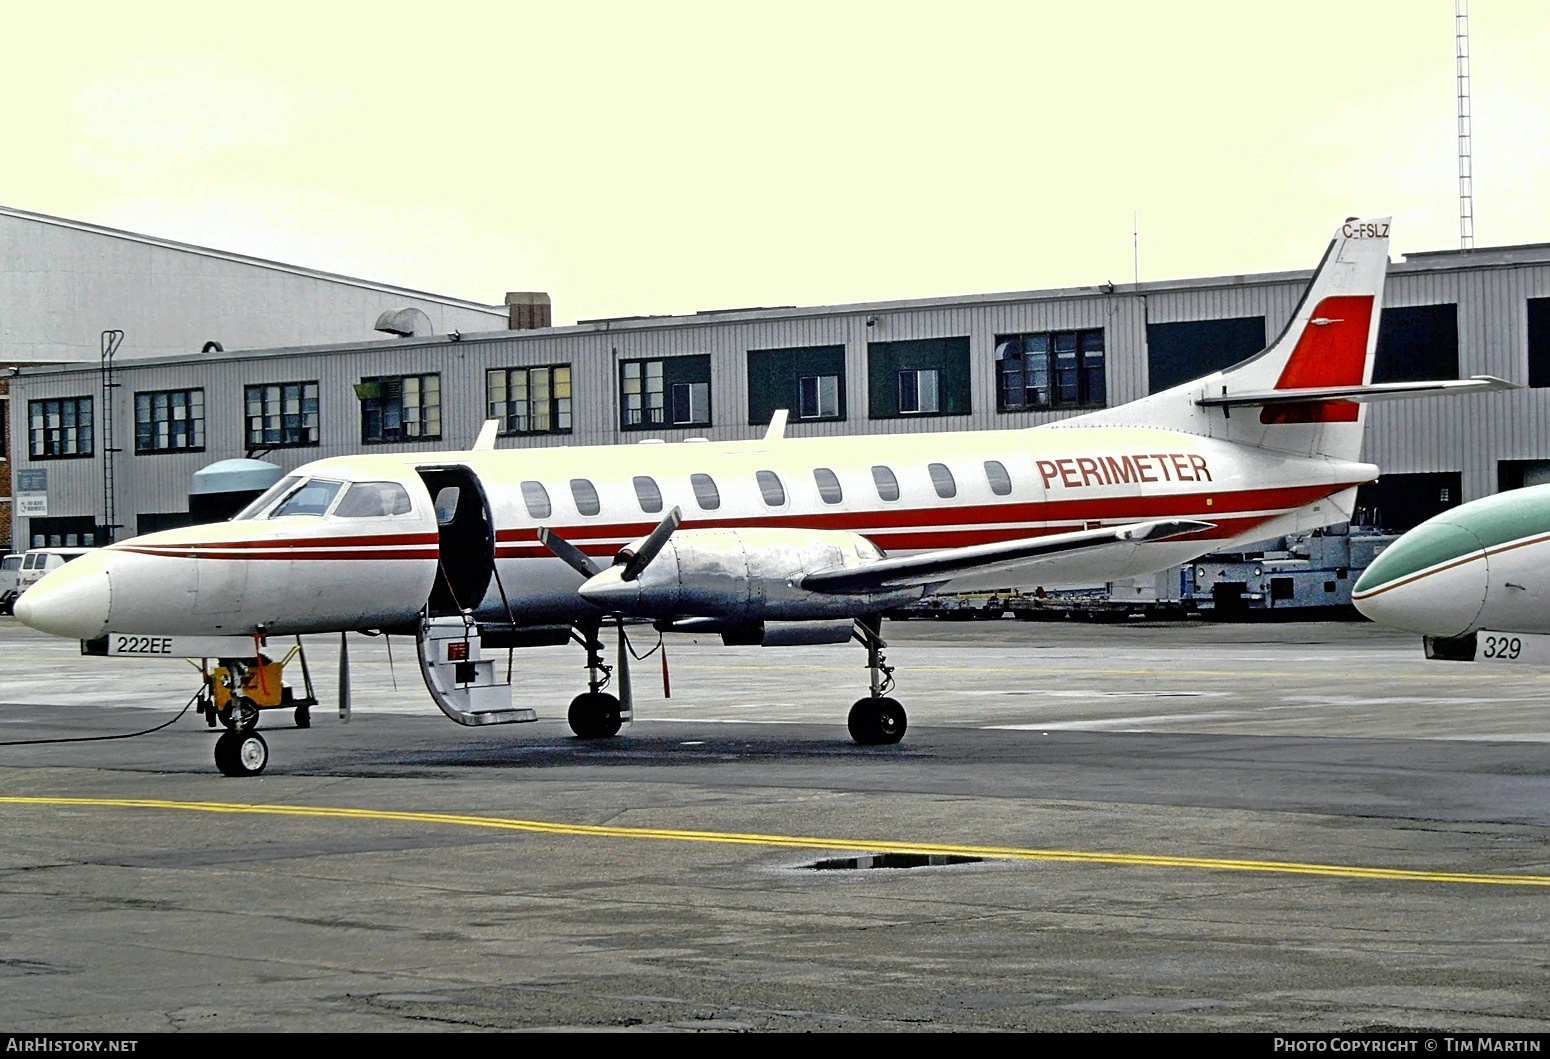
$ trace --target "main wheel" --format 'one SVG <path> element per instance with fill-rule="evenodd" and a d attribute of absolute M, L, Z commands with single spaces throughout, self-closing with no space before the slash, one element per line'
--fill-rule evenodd
<path fill-rule="evenodd" d="M 216 766 L 223 775 L 234 777 L 258 775 L 267 765 L 268 755 L 267 745 L 260 734 L 253 731 L 232 730 L 222 734 L 217 740 L 214 754 Z"/>
<path fill-rule="evenodd" d="M 848 727 L 853 740 L 861 745 L 882 745 L 899 743 L 905 733 L 907 726 L 907 715 L 902 705 L 892 698 L 880 697 L 859 699 L 853 706 L 848 717 Z"/>
<path fill-rule="evenodd" d="M 620 703 L 613 695 L 601 692 L 590 692 L 579 695 L 571 702 L 568 713 L 568 721 L 573 731 L 578 737 L 586 739 L 611 737 L 619 731 L 622 724 Z"/>

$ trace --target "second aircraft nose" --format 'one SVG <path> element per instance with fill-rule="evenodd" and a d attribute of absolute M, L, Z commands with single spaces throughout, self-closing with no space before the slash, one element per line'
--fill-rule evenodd
<path fill-rule="evenodd" d="M 1468 633 L 1483 610 L 1489 583 L 1489 562 L 1483 542 L 1470 530 L 1449 522 L 1433 521 L 1414 528 L 1382 552 L 1360 577 L 1353 589 L 1353 603 L 1362 614 L 1378 623 L 1424 635 L 1450 637 Z"/>

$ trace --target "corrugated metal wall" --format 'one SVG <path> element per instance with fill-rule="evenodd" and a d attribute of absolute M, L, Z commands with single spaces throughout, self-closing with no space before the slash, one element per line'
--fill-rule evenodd
<path fill-rule="evenodd" d="M 432 372 L 441 374 L 443 435 L 440 442 L 371 447 L 382 450 L 466 448 L 484 420 L 484 374 L 487 368 L 570 363 L 573 368 L 573 434 L 500 440 L 501 446 L 578 445 L 689 437 L 752 438 L 764 431 L 748 420 L 746 351 L 843 343 L 846 349 L 846 422 L 790 424 L 791 436 L 1023 427 L 1061 418 L 1059 413 L 996 413 L 995 335 L 1027 330 L 1103 328 L 1105 333 L 1109 404 L 1130 401 L 1146 393 L 1146 325 L 1157 323 L 1263 315 L 1270 339 L 1282 329 L 1306 283 L 1307 273 L 1147 286 L 1107 293 L 1095 289 L 825 309 L 781 310 L 603 322 L 539 332 L 373 342 L 345 349 L 274 350 L 257 355 L 216 354 L 121 366 L 116 416 L 119 521 L 133 530 L 135 513 L 184 511 L 194 471 L 220 459 L 243 455 L 243 387 L 264 382 L 320 381 L 322 444 L 313 448 L 274 450 L 265 457 L 287 469 L 312 459 L 360 450 L 360 411 L 352 386 L 368 375 Z M 1550 459 L 1550 390 L 1523 390 L 1463 398 L 1373 404 L 1366 456 L 1391 473 L 1461 470 L 1466 500 L 1495 491 L 1497 460 Z M 1523 385 L 1527 379 L 1525 298 L 1550 296 L 1550 249 L 1533 261 L 1472 267 L 1402 264 L 1392 267 L 1385 302 L 1391 306 L 1458 303 L 1461 375 L 1492 374 Z M 872 341 L 969 336 L 973 410 L 966 416 L 867 419 L 867 343 Z M 618 428 L 618 360 L 708 353 L 712 359 L 712 426 L 622 433 Z M 46 397 L 101 394 L 96 370 L 28 371 L 13 379 L 13 465 L 48 469 L 50 515 L 82 515 L 100 512 L 102 487 L 100 414 L 95 458 L 30 461 L 27 455 L 27 401 Z M 134 455 L 134 392 L 197 386 L 205 388 L 207 451 L 198 453 Z"/>

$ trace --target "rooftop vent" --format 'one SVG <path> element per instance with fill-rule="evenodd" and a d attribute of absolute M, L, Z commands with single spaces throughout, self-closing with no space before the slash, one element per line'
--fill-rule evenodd
<path fill-rule="evenodd" d="M 435 333 L 429 317 L 423 310 L 415 307 L 404 307 L 384 311 L 377 319 L 374 330 L 402 337 L 409 337 L 418 334 L 428 335 Z"/>

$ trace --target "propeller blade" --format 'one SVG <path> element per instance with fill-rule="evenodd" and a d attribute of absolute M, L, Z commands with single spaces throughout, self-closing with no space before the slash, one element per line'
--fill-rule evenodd
<path fill-rule="evenodd" d="M 538 531 L 539 540 L 554 554 L 588 579 L 603 571 L 603 567 L 573 544 L 544 527 L 540 527 Z"/>
<path fill-rule="evenodd" d="M 682 521 L 681 509 L 675 506 L 646 538 L 637 552 L 630 556 L 620 575 L 622 581 L 628 582 L 637 580 L 644 571 L 660 552 Z"/>
<path fill-rule="evenodd" d="M 349 723 L 351 710 L 350 689 L 349 656 L 348 652 L 347 633 L 341 631 L 339 664 L 338 669 L 339 691 L 339 717 L 342 723 Z"/>
<path fill-rule="evenodd" d="M 623 617 L 618 618 L 618 640 L 617 663 L 615 673 L 622 717 L 631 718 L 633 710 L 633 697 L 629 666 L 629 650 L 625 630 Z"/>

